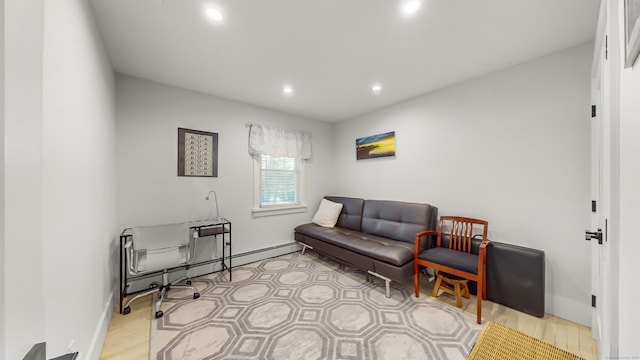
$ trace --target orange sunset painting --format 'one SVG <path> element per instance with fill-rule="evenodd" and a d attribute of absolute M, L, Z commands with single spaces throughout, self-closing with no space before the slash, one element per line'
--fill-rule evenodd
<path fill-rule="evenodd" d="M 395 131 L 361 138 L 356 140 L 356 150 L 357 160 L 390 156 L 395 156 Z"/>

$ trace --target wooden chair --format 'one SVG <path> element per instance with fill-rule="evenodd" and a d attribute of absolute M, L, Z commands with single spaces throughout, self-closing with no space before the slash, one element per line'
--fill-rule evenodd
<path fill-rule="evenodd" d="M 487 239 L 488 222 L 472 218 L 449 216 L 441 216 L 439 222 L 437 231 L 422 231 L 416 235 L 414 257 L 414 272 L 415 294 L 419 298 L 419 275 L 421 266 L 427 267 L 473 281 L 477 282 L 477 323 L 481 324 L 481 303 L 486 297 L 486 248 L 492 244 Z M 421 238 L 429 235 L 436 236 L 436 245 L 422 251 L 420 244 Z M 482 228 L 481 233 L 474 233 L 474 224 L 477 229 Z M 481 236 L 481 241 L 474 240 L 477 236 Z"/>

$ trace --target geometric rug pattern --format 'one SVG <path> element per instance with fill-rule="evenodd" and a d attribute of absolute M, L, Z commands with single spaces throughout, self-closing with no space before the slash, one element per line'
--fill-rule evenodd
<path fill-rule="evenodd" d="M 163 304 L 164 317 L 156 320 L 152 318 L 150 348 L 150 359 L 166 360 L 235 359 L 313 360 L 318 359 L 353 360 L 358 359 L 394 360 L 433 359 L 466 359 L 482 327 L 476 323 L 476 319 L 454 307 L 434 301 L 427 293 L 416 299 L 412 291 L 396 284 L 391 284 L 391 299 L 385 296 L 384 283 L 379 281 L 369 282 L 364 272 L 322 257 L 311 251 L 304 255 L 294 253 L 234 268 L 232 283 L 222 272 L 192 279 L 193 285 L 199 288 L 201 296 L 196 300 L 185 290 L 172 288 Z"/>

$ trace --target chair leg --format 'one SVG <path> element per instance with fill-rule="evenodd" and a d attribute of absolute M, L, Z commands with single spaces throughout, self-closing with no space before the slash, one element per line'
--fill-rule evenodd
<path fill-rule="evenodd" d="M 168 281 L 168 272 L 165 276 L 163 273 L 163 285 L 167 286 L 170 288 L 180 288 L 189 289 L 193 291 L 193 298 L 197 300 L 200 296 L 198 289 L 194 286 L 192 285 L 191 278 L 187 276 L 177 279 L 170 283 Z M 186 280 L 186 284 L 180 284 L 180 283 L 185 280 Z"/>
<path fill-rule="evenodd" d="M 414 282 L 415 294 L 416 298 L 418 298 L 420 294 L 419 287 L 419 275 L 420 273 L 418 264 L 414 262 Z"/>
<path fill-rule="evenodd" d="M 166 291 L 166 286 L 162 286 L 158 294 L 158 296 L 155 302 L 155 318 L 157 319 L 163 316 L 163 311 L 160 310 L 162 302 L 164 298 Z"/>
<path fill-rule="evenodd" d="M 477 323 L 481 325 L 481 307 L 482 301 L 487 299 L 486 288 L 486 272 L 481 272 L 482 274 L 479 279 L 477 285 Z"/>
<path fill-rule="evenodd" d="M 470 299 L 470 294 L 469 290 L 468 285 L 469 284 L 465 283 L 461 285 L 462 287 L 461 289 L 462 293 L 462 297 L 463 295 L 466 299 Z"/>
<path fill-rule="evenodd" d="M 147 295 L 156 293 L 159 289 L 155 288 L 154 289 L 148 290 L 142 293 L 137 294 L 126 302 L 123 309 L 123 315 L 125 315 L 129 314 L 131 310 L 130 305 L 132 302 L 142 297 L 147 296 Z"/>
<path fill-rule="evenodd" d="M 482 300 L 483 296 L 482 291 L 484 284 L 485 283 L 481 280 L 479 281 L 483 283 L 483 284 L 478 284 L 478 291 L 476 292 L 477 302 L 477 323 L 481 325 L 481 312 Z"/>
<path fill-rule="evenodd" d="M 437 275 L 437 279 L 432 293 L 432 297 L 437 297 L 439 292 L 440 287 L 442 282 L 442 276 L 438 274 Z"/>
<path fill-rule="evenodd" d="M 456 307 L 461 308 L 462 304 L 461 299 L 461 286 L 459 282 L 456 282 L 454 285 L 454 291 L 456 302 Z"/>
<path fill-rule="evenodd" d="M 486 278 L 482 280 L 482 290 L 483 300 L 487 300 L 486 282 Z"/>
<path fill-rule="evenodd" d="M 198 299 L 200 296 L 198 289 L 195 286 L 191 285 L 183 285 L 173 284 L 172 283 L 171 288 L 178 288 L 189 289 L 193 291 L 193 295 L 194 299 Z"/>

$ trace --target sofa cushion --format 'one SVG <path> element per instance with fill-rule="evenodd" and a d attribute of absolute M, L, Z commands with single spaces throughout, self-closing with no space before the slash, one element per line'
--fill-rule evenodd
<path fill-rule="evenodd" d="M 324 198 L 330 201 L 343 204 L 343 208 L 336 224 L 336 226 L 356 231 L 361 231 L 361 224 L 363 208 L 365 200 L 360 198 L 356 198 L 333 196 L 325 196 Z"/>
<path fill-rule="evenodd" d="M 424 251 L 419 254 L 418 258 L 428 261 L 436 262 L 440 264 L 475 274 L 478 272 L 478 255 L 468 253 L 449 249 L 448 248 L 436 247 Z"/>
<path fill-rule="evenodd" d="M 435 229 L 437 210 L 438 209 L 428 204 L 420 203 L 413 203 L 394 201 L 372 200 L 366 200 L 363 208 L 362 227 L 361 231 L 365 233 L 399 241 L 414 243 L 416 233 L 428 229 Z"/>
<path fill-rule="evenodd" d="M 407 242 L 394 240 L 360 232 L 338 227 L 330 228 L 325 228 L 312 223 L 296 226 L 295 231 L 302 234 L 319 239 L 323 241 L 358 253 L 397 266 L 401 266 L 413 260 L 413 244 Z"/>
<path fill-rule="evenodd" d="M 313 217 L 312 222 L 320 226 L 325 227 L 333 228 L 335 225 L 343 207 L 343 204 L 330 201 L 326 199 L 322 199 L 317 211 Z"/>

